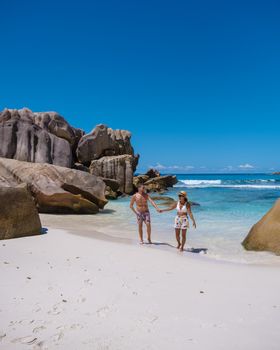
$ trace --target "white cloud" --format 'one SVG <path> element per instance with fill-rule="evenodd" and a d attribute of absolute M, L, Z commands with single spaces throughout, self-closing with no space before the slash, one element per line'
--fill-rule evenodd
<path fill-rule="evenodd" d="M 225 167 L 220 169 L 220 171 L 224 171 L 228 172 L 229 170 L 229 172 L 234 171 L 234 167 L 231 165 L 227 165 L 229 166 L 225 166 Z"/>
<path fill-rule="evenodd" d="M 246 163 L 247 164 L 242 164 L 238 166 L 240 169 L 252 169 L 255 167 L 253 165 Z"/>
<path fill-rule="evenodd" d="M 168 165 L 168 166 L 161 164 L 158 162 L 157 161 L 156 165 L 151 165 L 148 167 L 153 168 L 154 168 L 158 170 L 177 170 L 181 171 L 185 170 L 186 171 L 194 169 L 194 166 L 190 165 L 183 165 L 185 166 L 177 165 Z"/>
<path fill-rule="evenodd" d="M 194 169 L 194 166 L 186 165 L 188 166 L 184 166 L 184 168 L 185 170 L 189 170 Z"/>
<path fill-rule="evenodd" d="M 159 163 L 158 163 L 154 166 L 150 166 L 150 168 L 154 168 L 159 170 L 162 169 L 160 170 L 165 169 L 166 169 L 166 166 L 163 165 Z"/>

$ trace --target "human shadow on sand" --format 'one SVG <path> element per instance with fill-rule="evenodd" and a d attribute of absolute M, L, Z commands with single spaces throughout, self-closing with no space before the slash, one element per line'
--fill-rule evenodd
<path fill-rule="evenodd" d="M 207 248 L 187 248 L 183 250 L 190 253 L 200 254 L 201 253 L 206 254 L 208 250 Z M 165 242 L 153 242 L 152 245 L 159 246 L 166 246 L 176 249 L 178 248 L 176 247 L 175 246 Z"/>
<path fill-rule="evenodd" d="M 172 248 L 176 248 L 174 246 L 168 243 L 162 242 L 152 242 L 151 245 L 162 246 L 168 246 Z M 148 242 L 147 244 L 149 244 Z"/>
<path fill-rule="evenodd" d="M 207 248 L 187 248 L 184 250 L 191 253 L 195 253 L 197 254 L 202 253 L 206 254 L 208 250 Z"/>
<path fill-rule="evenodd" d="M 41 234 L 47 234 L 48 232 L 48 228 L 44 227 L 42 227 L 41 230 Z"/>
<path fill-rule="evenodd" d="M 99 213 L 100 214 L 111 214 L 116 212 L 116 210 L 110 209 L 102 209 L 104 210 L 100 210 Z"/>

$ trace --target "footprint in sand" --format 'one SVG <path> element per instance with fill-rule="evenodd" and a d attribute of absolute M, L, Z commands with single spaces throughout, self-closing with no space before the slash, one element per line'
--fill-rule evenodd
<path fill-rule="evenodd" d="M 37 326 L 39 327 L 35 327 L 32 332 L 35 333 L 35 334 L 40 332 L 46 329 L 46 327 L 44 326 Z"/>
<path fill-rule="evenodd" d="M 4 333 L 0 333 L 0 343 L 5 336 L 6 338 L 6 334 Z"/>
<path fill-rule="evenodd" d="M 19 321 L 14 321 L 14 324 L 25 325 L 29 325 L 35 322 L 34 318 L 33 320 L 25 319 L 24 319 Z M 40 322 L 39 319 L 38 322 Z"/>
<path fill-rule="evenodd" d="M 77 300 L 78 303 L 84 303 L 86 300 L 86 298 L 84 297 L 79 297 Z"/>
<path fill-rule="evenodd" d="M 130 287 L 124 282 L 123 281 L 122 286 L 123 288 L 130 289 Z"/>
<path fill-rule="evenodd" d="M 80 324 L 72 324 L 70 328 L 72 330 L 79 330 L 83 328 L 84 327 Z"/>
<path fill-rule="evenodd" d="M 152 323 L 153 323 L 157 321 L 159 317 L 158 316 L 154 316 L 150 321 Z"/>
<path fill-rule="evenodd" d="M 31 311 L 36 312 L 40 312 L 42 309 L 40 304 L 38 303 L 36 303 L 35 306 L 35 308 Z"/>
<path fill-rule="evenodd" d="M 83 328 L 84 327 L 80 324 L 72 324 L 70 327 L 66 325 L 62 325 L 55 328 L 62 333 L 64 332 L 62 331 L 69 330 L 79 330 Z"/>
<path fill-rule="evenodd" d="M 93 284 L 91 280 L 89 279 L 85 280 L 84 279 L 84 284 L 87 285 L 92 286 Z"/>
<path fill-rule="evenodd" d="M 97 315 L 97 316 L 102 318 L 106 317 L 110 310 L 108 306 L 104 306 L 106 307 L 103 307 L 99 309 L 96 311 Z"/>
<path fill-rule="evenodd" d="M 64 334 L 62 331 L 52 336 L 51 338 L 53 342 L 57 342 L 61 340 L 64 336 Z"/>
<path fill-rule="evenodd" d="M 59 303 L 57 304 L 55 304 L 52 309 L 53 310 L 48 311 L 48 314 L 52 315 L 56 315 L 60 314 L 63 310 L 59 305 Z"/>
<path fill-rule="evenodd" d="M 44 341 L 41 341 L 37 343 L 33 348 L 33 350 L 47 350 L 48 348 Z"/>
<path fill-rule="evenodd" d="M 39 338 L 37 338 L 33 336 L 25 336 L 27 337 L 17 338 L 13 340 L 12 339 L 12 343 L 19 343 L 29 345 L 35 344 L 38 339 Z"/>

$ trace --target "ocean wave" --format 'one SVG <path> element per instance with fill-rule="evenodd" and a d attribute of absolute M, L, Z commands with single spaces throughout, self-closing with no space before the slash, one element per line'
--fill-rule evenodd
<path fill-rule="evenodd" d="M 217 185 L 222 184 L 222 180 L 180 180 L 180 182 L 188 186 L 207 185 Z"/>
<path fill-rule="evenodd" d="M 268 185 L 248 184 L 208 184 L 204 183 L 188 185 L 180 181 L 181 183 L 176 184 L 175 187 L 179 187 L 196 188 L 228 188 L 247 189 L 280 189 L 280 185 Z"/>
<path fill-rule="evenodd" d="M 278 181 L 274 179 L 237 179 L 233 180 L 225 179 L 217 179 L 213 180 L 209 179 L 179 179 L 179 182 L 174 186 L 176 187 L 199 188 L 207 188 L 211 187 L 216 188 L 238 188 L 243 189 L 241 188 L 248 189 L 280 189 L 280 185 L 276 184 Z"/>
<path fill-rule="evenodd" d="M 253 185 L 245 184 L 243 185 L 223 185 L 220 187 L 231 188 L 246 188 L 251 189 L 249 188 L 262 189 L 280 189 L 280 185 Z"/>

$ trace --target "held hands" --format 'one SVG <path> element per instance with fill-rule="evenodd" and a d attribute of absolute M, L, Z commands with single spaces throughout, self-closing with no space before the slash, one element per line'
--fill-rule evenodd
<path fill-rule="evenodd" d="M 164 211 L 158 208 L 156 209 L 158 213 L 162 213 Z"/>
<path fill-rule="evenodd" d="M 196 230 L 196 223 L 197 222 L 193 221 L 193 226 Z"/>

